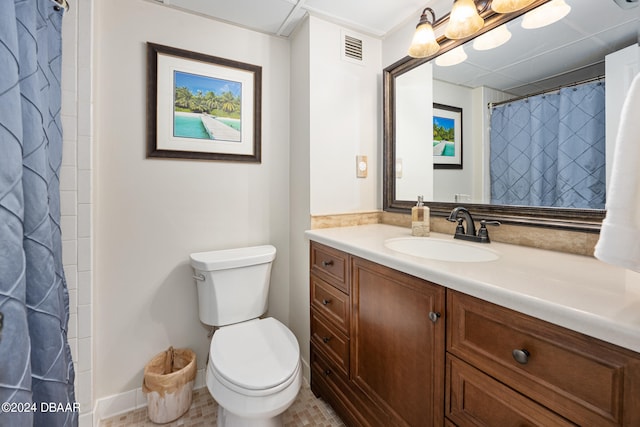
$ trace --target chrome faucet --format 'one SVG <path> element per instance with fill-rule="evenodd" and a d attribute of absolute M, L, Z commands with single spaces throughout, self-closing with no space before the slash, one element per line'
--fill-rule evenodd
<path fill-rule="evenodd" d="M 488 232 L 486 225 L 494 225 L 499 226 L 501 222 L 495 221 L 491 221 L 481 220 L 480 222 L 481 226 L 477 233 L 474 221 L 469 211 L 465 207 L 459 206 L 453 209 L 447 219 L 451 222 L 458 222 L 453 238 L 483 243 L 490 243 Z M 464 226 L 462 222 L 466 222 L 466 231 Z"/>

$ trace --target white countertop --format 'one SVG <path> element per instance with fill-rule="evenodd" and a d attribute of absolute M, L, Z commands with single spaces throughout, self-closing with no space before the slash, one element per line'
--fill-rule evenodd
<path fill-rule="evenodd" d="M 403 254 L 387 248 L 384 244 L 386 239 L 411 236 L 411 229 L 381 224 L 309 230 L 305 234 L 309 239 L 375 262 L 394 269 L 532 316 L 640 353 L 640 274 L 606 264 L 594 258 L 495 242 L 484 244 L 455 240 L 460 243 L 488 248 L 499 253 L 499 260 L 483 262 L 455 262 L 431 260 Z M 453 240 L 453 236 L 432 232 L 428 239 Z"/>

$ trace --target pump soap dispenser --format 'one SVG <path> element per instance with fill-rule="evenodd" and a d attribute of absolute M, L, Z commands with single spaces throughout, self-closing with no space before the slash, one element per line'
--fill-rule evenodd
<path fill-rule="evenodd" d="M 424 205 L 423 196 L 418 196 L 418 201 L 416 205 L 412 209 L 412 235 L 419 237 L 426 237 L 430 235 L 430 212 L 428 207 Z"/>

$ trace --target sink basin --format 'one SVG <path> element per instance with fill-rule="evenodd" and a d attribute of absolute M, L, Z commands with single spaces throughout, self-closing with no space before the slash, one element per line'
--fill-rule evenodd
<path fill-rule="evenodd" d="M 499 254 L 491 249 L 454 241 L 416 237 L 386 239 L 385 246 L 391 250 L 405 254 L 432 260 L 460 262 L 485 262 L 499 259 Z"/>

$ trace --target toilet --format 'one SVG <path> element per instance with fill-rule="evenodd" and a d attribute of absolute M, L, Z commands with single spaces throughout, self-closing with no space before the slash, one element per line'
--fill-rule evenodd
<path fill-rule="evenodd" d="M 197 287 L 200 320 L 206 325 L 218 327 L 212 338 L 206 372 L 206 386 L 218 405 L 217 425 L 229 427 L 271 427 L 282 426 L 281 415 L 294 401 L 300 389 L 302 377 L 299 345 L 293 333 L 284 325 L 274 318 L 260 318 L 267 311 L 271 267 L 276 255 L 276 248 L 269 245 L 195 253 L 190 255 Z"/>

